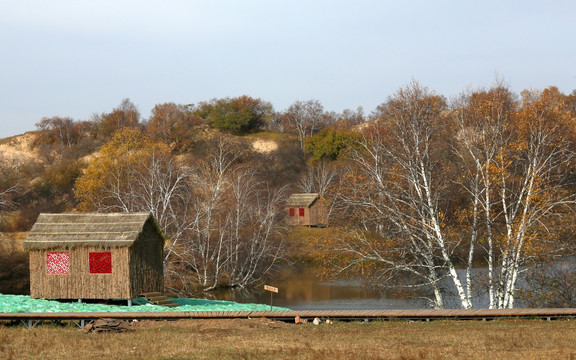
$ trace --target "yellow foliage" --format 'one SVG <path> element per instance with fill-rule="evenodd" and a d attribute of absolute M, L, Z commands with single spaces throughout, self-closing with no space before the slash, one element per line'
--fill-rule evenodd
<path fill-rule="evenodd" d="M 116 132 L 111 140 L 102 147 L 99 156 L 90 162 L 84 173 L 78 179 L 75 185 L 75 195 L 79 202 L 80 209 L 84 211 L 97 210 L 98 205 L 104 201 L 106 189 L 112 187 L 121 188 L 127 185 L 126 175 L 130 169 L 138 166 L 155 154 L 160 155 L 168 152 L 168 148 L 163 144 L 159 144 L 155 143 L 144 135 L 140 130 L 133 128 L 122 128 Z"/>

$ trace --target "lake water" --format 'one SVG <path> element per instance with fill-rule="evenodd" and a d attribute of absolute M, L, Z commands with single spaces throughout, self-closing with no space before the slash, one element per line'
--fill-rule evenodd
<path fill-rule="evenodd" d="M 430 308 L 428 300 L 392 291 L 381 291 L 363 286 L 361 279 L 340 279 L 331 281 L 322 279 L 318 276 L 319 269 L 311 265 L 299 264 L 284 270 L 278 281 L 272 281 L 267 284 L 279 288 L 279 293 L 273 295 L 273 305 L 298 310 L 315 310 L 342 309 L 346 310 L 375 309 L 426 309 Z M 270 292 L 264 291 L 263 286 L 257 289 L 246 290 L 242 289 L 222 290 L 206 294 L 208 299 L 227 300 L 242 303 L 249 303 L 270 304 Z M 576 258 L 570 257 L 557 260 L 550 265 L 552 269 L 557 267 L 562 268 L 575 269 Z M 488 294 L 478 294 L 474 294 L 474 307 L 488 308 Z M 457 294 L 447 294 L 444 299 L 446 308 L 458 308 Z M 473 270 L 476 275 L 485 276 L 487 269 L 479 266 Z M 520 307 L 528 306 L 520 298 L 516 298 L 515 307 Z M 462 281 L 464 281 L 465 270 L 457 270 Z M 521 275 L 519 279 L 518 288 L 526 284 Z"/>
<path fill-rule="evenodd" d="M 429 307 L 426 300 L 402 297 L 392 292 L 383 292 L 363 286 L 359 279 L 341 279 L 332 281 L 320 279 L 318 275 L 318 269 L 311 266 L 299 265 L 284 273 L 281 281 L 272 281 L 268 284 L 279 289 L 278 294 L 272 294 L 272 300 L 274 306 L 279 306 L 297 310 L 312 310 L 335 309 L 355 310 L 360 309 L 412 309 Z M 270 304 L 271 298 L 271 293 L 262 289 L 245 290 L 241 289 L 223 290 L 213 293 L 214 299 L 227 300 L 242 303 L 257 303 Z"/>

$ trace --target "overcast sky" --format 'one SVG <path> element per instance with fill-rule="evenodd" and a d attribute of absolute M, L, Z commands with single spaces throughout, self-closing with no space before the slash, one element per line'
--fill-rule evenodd
<path fill-rule="evenodd" d="M 542 89 L 553 84 L 566 94 L 576 89 L 576 0 L 411 1 L 267 0 L 160 0 L 83 0 L 0 0 L 0 139 L 32 130 L 42 117 L 69 116 L 77 120 L 88 120 L 93 113 L 109 112 L 129 97 L 146 118 L 155 104 L 169 102 L 186 104 L 218 98 L 247 95 L 271 102 L 279 112 L 297 100 L 319 99 L 326 110 L 337 111 L 362 106 L 367 114 L 400 87 L 414 79 L 449 98 L 470 87 L 490 86 L 497 77 L 503 78 L 517 93 L 526 88 Z"/>

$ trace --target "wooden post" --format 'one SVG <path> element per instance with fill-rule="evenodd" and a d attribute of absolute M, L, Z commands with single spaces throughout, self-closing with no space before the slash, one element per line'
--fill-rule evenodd
<path fill-rule="evenodd" d="M 270 292 L 270 298 L 271 296 L 270 303 L 270 311 L 272 311 L 273 305 L 273 293 L 278 293 L 278 288 L 267 285 L 264 285 L 264 290 L 265 290 Z"/>

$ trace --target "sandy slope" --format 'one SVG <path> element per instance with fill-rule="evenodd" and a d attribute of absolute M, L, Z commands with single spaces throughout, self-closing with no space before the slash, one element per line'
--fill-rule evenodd
<path fill-rule="evenodd" d="M 24 163 L 31 162 L 38 162 L 39 157 L 36 149 L 33 149 L 33 145 L 36 135 L 29 132 L 22 135 L 15 136 L 8 141 L 0 144 L 0 161 L 4 162 L 6 165 L 15 167 Z"/>
<path fill-rule="evenodd" d="M 278 149 L 278 143 L 272 140 L 262 140 L 258 139 L 260 140 L 255 140 L 252 144 L 253 147 L 255 151 L 262 153 L 269 153 Z"/>

